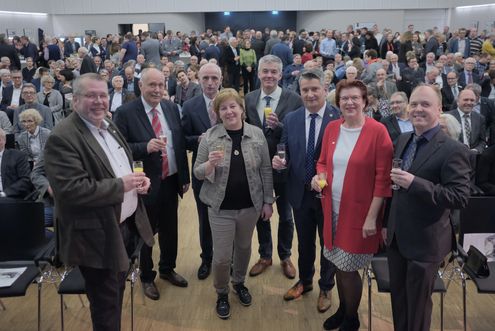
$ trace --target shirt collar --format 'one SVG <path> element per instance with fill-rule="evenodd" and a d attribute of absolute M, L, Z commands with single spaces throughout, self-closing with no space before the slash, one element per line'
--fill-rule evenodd
<path fill-rule="evenodd" d="M 323 106 L 317 113 L 321 119 L 322 117 L 323 119 L 324 113 L 325 115 L 326 106 L 326 104 L 327 106 L 326 101 Z M 309 118 L 311 113 L 305 108 L 305 118 Z"/>
<path fill-rule="evenodd" d="M 153 107 L 146 102 L 143 96 L 141 96 L 141 100 L 142 102 L 146 113 L 149 115 L 153 108 L 157 110 L 159 114 L 162 111 L 160 103 L 155 107 Z"/>
<path fill-rule="evenodd" d="M 213 99 L 211 99 L 207 96 L 204 94 L 203 93 L 204 102 L 205 100 L 206 107 L 208 107 L 211 101 L 212 103 Z"/>
<path fill-rule="evenodd" d="M 85 123 L 89 130 L 93 131 L 96 130 L 108 130 L 109 123 L 104 119 L 101 124 L 101 127 L 99 128 L 97 127 L 93 124 L 80 115 L 78 114 L 82 121 Z"/>
<path fill-rule="evenodd" d="M 272 101 L 279 100 L 281 95 L 282 89 L 278 85 L 277 88 L 270 94 L 265 94 L 265 93 L 262 88 L 261 91 L 260 98 L 262 101 L 265 96 L 270 96 L 272 99 Z"/>
<path fill-rule="evenodd" d="M 36 138 L 38 135 L 40 130 L 40 126 L 37 126 L 35 130 L 34 134 L 30 134 L 28 131 L 28 136 L 31 138 Z"/>
<path fill-rule="evenodd" d="M 436 125 L 436 126 L 424 132 L 421 136 L 425 138 L 427 141 L 431 141 L 438 131 L 442 130 L 441 129 L 439 124 Z"/>

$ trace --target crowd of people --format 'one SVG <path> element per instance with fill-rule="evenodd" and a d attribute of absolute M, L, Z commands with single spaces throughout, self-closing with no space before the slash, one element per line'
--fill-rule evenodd
<path fill-rule="evenodd" d="M 0 196 L 9 199 L 33 199 L 45 202 L 45 225 L 56 225 L 60 240 L 60 257 L 64 263 L 79 266 L 85 280 L 94 330 L 119 330 L 127 257 L 137 233 L 145 242 L 140 256 L 142 289 L 147 298 L 158 301 L 161 296 L 155 283 L 156 275 L 176 286 L 187 287 L 189 282 L 175 271 L 177 260 L 179 199 L 192 186 L 197 209 L 201 252 L 197 278 L 204 281 L 213 271 L 213 284 L 218 296 L 214 311 L 222 319 L 230 318 L 229 281 L 241 304 L 248 307 L 252 301 L 245 276 L 257 277 L 273 264 L 273 244 L 270 221 L 275 203 L 278 214 L 276 247 L 283 275 L 297 281 L 282 297 L 289 302 L 312 290 L 319 236 L 320 250 L 317 310 L 323 314 L 332 306 L 332 290 L 337 285 L 339 309 L 322 324 L 326 330 L 358 330 L 362 283 L 359 270 L 366 267 L 381 245 L 386 242 L 390 268 L 393 319 L 396 330 L 429 330 L 431 315 L 431 293 L 437 269 L 451 249 L 457 221 L 449 211 L 465 207 L 470 195 L 495 195 L 495 33 L 481 34 L 474 28 L 415 31 L 411 24 L 403 33 L 373 28 L 311 31 L 243 30 L 234 34 L 227 26 L 224 31 L 150 33 L 85 37 L 83 46 L 70 35 L 63 40 L 48 38 L 37 46 L 24 36 L 8 40 L 0 34 Z M 259 259 L 249 268 L 254 229 L 257 233 Z M 153 236 L 157 233 L 160 255 L 156 269 L 152 255 Z M 291 258 L 294 229 L 298 239 L 297 269 Z M 132 168 L 133 161 L 141 161 L 144 172 Z M 392 168 L 392 159 L 403 164 Z M 192 164 L 188 162 L 187 152 L 192 152 Z"/>

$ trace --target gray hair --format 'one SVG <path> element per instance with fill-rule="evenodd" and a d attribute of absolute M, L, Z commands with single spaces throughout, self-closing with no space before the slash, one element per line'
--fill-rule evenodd
<path fill-rule="evenodd" d="M 95 73 L 87 73 L 82 75 L 75 79 L 72 86 L 74 96 L 75 95 L 82 95 L 85 91 L 84 81 L 88 80 L 105 82 L 106 86 L 106 82 L 99 74 Z"/>
<path fill-rule="evenodd" d="M 49 82 L 54 83 L 55 81 L 55 80 L 52 76 L 48 75 L 42 77 L 40 83 L 41 81 L 41 85 L 43 85 L 47 82 Z"/>
<path fill-rule="evenodd" d="M 443 119 L 445 122 L 445 126 L 447 133 L 452 139 L 457 140 L 459 139 L 462 130 L 460 124 L 455 117 L 449 114 L 443 113 L 440 115 L 440 119 Z"/>
<path fill-rule="evenodd" d="M 302 80 L 308 80 L 315 79 L 319 80 L 321 85 L 325 86 L 324 74 L 322 70 L 320 69 L 307 69 L 309 70 L 304 70 L 300 75 L 298 80 L 299 84 L 300 84 Z"/>
<path fill-rule="evenodd" d="M 473 91 L 477 99 L 481 96 L 482 89 L 480 85 L 475 83 L 470 83 L 472 84 L 467 84 L 464 89 L 468 89 Z"/>
<path fill-rule="evenodd" d="M 390 99 L 395 96 L 400 96 L 407 105 L 408 101 L 408 98 L 406 93 L 401 91 L 397 91 L 399 92 L 394 92 L 390 97 Z"/>
<path fill-rule="evenodd" d="M 9 74 L 11 73 L 9 69 L 0 69 L 0 77 L 2 77 L 4 75 Z"/>
<path fill-rule="evenodd" d="M 260 69 L 260 68 L 266 64 L 270 64 L 271 63 L 276 64 L 278 68 L 277 68 L 280 73 L 282 73 L 283 64 L 280 58 L 274 55 L 265 55 L 259 60 L 258 69 L 259 71 Z"/>
<path fill-rule="evenodd" d="M 278 31 L 276 30 L 271 30 L 270 33 L 270 37 L 272 38 L 276 38 L 278 35 Z"/>
<path fill-rule="evenodd" d="M 36 124 L 36 125 L 40 125 L 43 121 L 43 119 L 38 110 L 34 109 L 35 108 L 31 108 L 23 111 L 19 114 L 19 121 L 21 122 L 28 119 L 28 118 L 32 118 Z"/>
<path fill-rule="evenodd" d="M 89 52 L 87 48 L 83 46 L 82 46 L 78 48 L 78 52 L 79 52 L 85 55 L 86 54 Z"/>

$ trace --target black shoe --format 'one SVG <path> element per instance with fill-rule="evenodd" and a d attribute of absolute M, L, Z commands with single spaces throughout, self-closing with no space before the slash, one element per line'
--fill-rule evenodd
<path fill-rule="evenodd" d="M 157 300 L 161 297 L 160 296 L 159 292 L 154 282 L 153 281 L 151 282 L 142 282 L 142 286 L 143 290 L 145 296 L 153 300 Z"/>
<path fill-rule="evenodd" d="M 358 316 L 357 315 L 354 317 L 345 317 L 344 320 L 339 329 L 339 331 L 359 331 L 360 324 Z"/>
<path fill-rule="evenodd" d="M 171 271 L 166 273 L 162 273 L 160 274 L 160 278 L 168 281 L 172 284 L 179 287 L 187 287 L 188 283 L 186 279 L 174 271 L 173 270 Z"/>
<path fill-rule="evenodd" d="M 345 312 L 342 303 L 341 303 L 338 309 L 335 314 L 331 316 L 324 322 L 323 326 L 325 330 L 332 330 L 337 329 L 343 324 L 345 317 Z"/>
<path fill-rule="evenodd" d="M 228 299 L 228 294 L 219 294 L 218 297 L 216 305 L 216 312 L 218 317 L 222 319 L 228 319 L 230 316 L 230 305 Z"/>
<path fill-rule="evenodd" d="M 236 293 L 237 294 L 242 305 L 246 306 L 250 306 L 252 301 L 252 298 L 247 288 L 245 287 L 243 283 L 238 284 L 234 285 L 233 286 L 234 293 Z"/>
<path fill-rule="evenodd" d="M 197 275 L 198 279 L 203 280 L 207 278 L 210 274 L 211 270 L 211 263 L 202 262 L 198 270 Z"/>

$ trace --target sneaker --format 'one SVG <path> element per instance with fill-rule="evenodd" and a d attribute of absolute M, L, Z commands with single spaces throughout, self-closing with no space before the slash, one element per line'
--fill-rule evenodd
<path fill-rule="evenodd" d="M 216 312 L 218 317 L 222 319 L 228 319 L 230 316 L 230 305 L 228 299 L 228 294 L 219 294 L 218 297 L 216 305 Z"/>
<path fill-rule="evenodd" d="M 250 306 L 252 301 L 252 298 L 248 290 L 244 285 L 245 284 L 241 283 L 239 284 L 233 285 L 233 290 L 238 296 L 241 304 L 245 306 Z"/>

